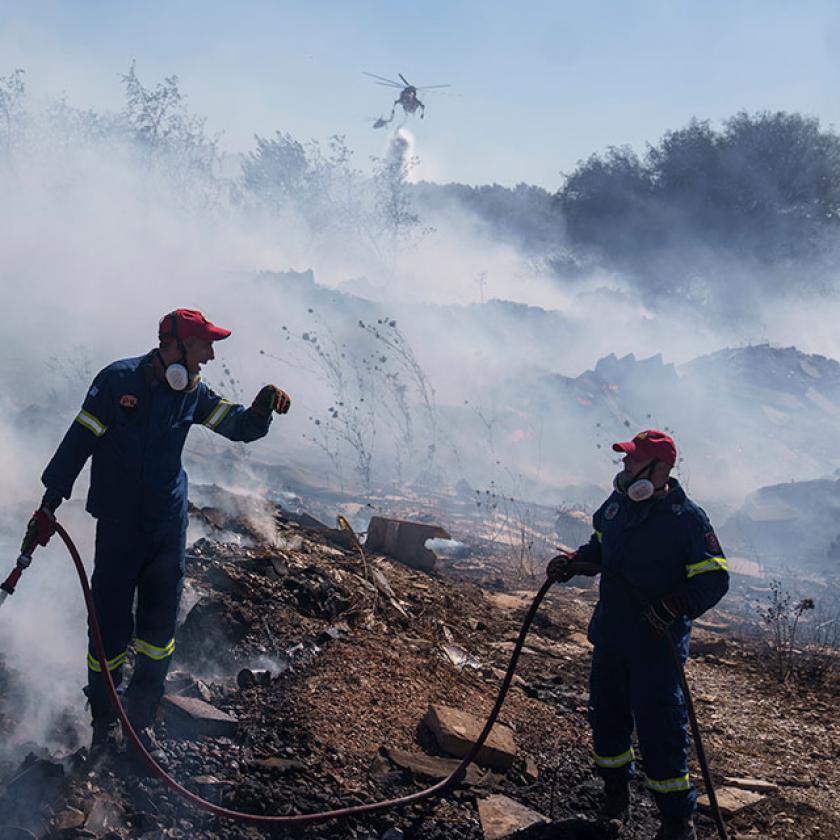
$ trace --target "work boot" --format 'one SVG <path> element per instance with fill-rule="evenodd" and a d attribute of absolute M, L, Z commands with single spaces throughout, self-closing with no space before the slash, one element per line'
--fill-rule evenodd
<path fill-rule="evenodd" d="M 605 780 L 604 797 L 597 816 L 599 822 L 614 822 L 622 825 L 630 819 L 630 792 L 628 780 L 610 778 Z"/>
<path fill-rule="evenodd" d="M 118 749 L 119 725 L 115 720 L 93 720 L 93 733 L 87 761 L 88 767 L 92 769 L 108 759 L 116 756 Z"/>
<path fill-rule="evenodd" d="M 697 837 L 692 817 L 667 817 L 663 816 L 661 820 L 660 826 L 653 840 L 697 840 Z"/>
<path fill-rule="evenodd" d="M 90 687 L 84 687 L 83 692 L 88 699 L 88 706 L 91 712 L 92 734 L 91 744 L 88 756 L 88 765 L 93 768 L 104 760 L 110 757 L 115 757 L 118 751 L 120 734 L 119 726 L 115 712 L 107 698 L 92 693 Z"/>
<path fill-rule="evenodd" d="M 160 702 L 160 696 L 151 695 L 146 692 L 139 691 L 130 686 L 125 695 L 124 708 L 131 725 L 138 734 L 143 730 L 150 730 L 154 727 Z"/>

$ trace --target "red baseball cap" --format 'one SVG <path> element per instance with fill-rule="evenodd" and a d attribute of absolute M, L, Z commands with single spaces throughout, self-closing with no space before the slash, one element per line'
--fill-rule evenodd
<path fill-rule="evenodd" d="M 163 316 L 159 323 L 159 339 L 163 341 L 193 337 L 210 342 L 227 338 L 231 335 L 231 331 L 217 326 L 208 320 L 201 311 L 189 309 L 178 309 Z"/>
<path fill-rule="evenodd" d="M 672 438 L 663 432 L 656 430 L 647 430 L 639 433 L 630 441 L 614 443 L 612 449 L 617 452 L 623 452 L 639 460 L 654 459 L 672 466 L 676 464 L 677 454 L 676 446 Z"/>

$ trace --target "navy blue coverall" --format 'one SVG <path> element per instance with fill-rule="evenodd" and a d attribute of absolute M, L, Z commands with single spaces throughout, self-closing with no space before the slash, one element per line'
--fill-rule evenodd
<path fill-rule="evenodd" d="M 593 647 L 589 710 L 596 767 L 605 780 L 627 780 L 634 772 L 634 753 L 631 742 L 634 721 L 643 762 L 646 784 L 653 792 L 661 813 L 666 816 L 688 816 L 695 810 L 696 792 L 688 774 L 688 723 L 685 702 L 668 644 L 642 619 L 640 607 L 619 581 L 601 574 L 599 597 L 587 632 Z M 637 504 L 615 491 L 593 516 L 594 534 L 589 543 L 579 549 L 578 559 L 599 564 L 618 573 L 652 602 L 673 595 L 687 613 L 673 622 L 668 629 L 683 662 L 687 659 L 691 622 L 718 602 L 728 590 L 729 580 L 726 559 L 705 512 L 688 498 L 676 480 L 671 478 L 667 495 Z"/>
<path fill-rule="evenodd" d="M 49 497 L 70 499 L 73 484 L 88 458 L 92 456 L 90 487 L 86 509 L 97 521 L 92 592 L 112 677 L 119 686 L 129 645 L 134 635 L 135 666 L 125 697 L 126 709 L 136 729 L 151 724 L 163 692 L 164 681 L 175 646 L 174 631 L 183 582 L 187 515 L 187 477 L 180 458 L 190 426 L 198 423 L 233 441 L 252 441 L 265 436 L 272 419 L 219 397 L 202 381 L 190 392 L 175 392 L 156 373 L 156 350 L 143 356 L 113 362 L 96 376 L 82 407 L 41 477 Z M 89 697 L 94 721 L 107 723 L 116 718 L 106 695 L 101 669 L 90 637 L 87 660 Z M 137 595 L 136 628 L 133 613 L 135 591 Z"/>

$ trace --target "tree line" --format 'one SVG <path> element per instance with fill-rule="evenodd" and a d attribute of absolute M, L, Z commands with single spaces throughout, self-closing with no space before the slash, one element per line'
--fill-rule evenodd
<path fill-rule="evenodd" d="M 414 165 L 396 134 L 391 149 L 364 174 L 353 162 L 353 154 L 339 134 L 329 138 L 324 146 L 313 140 L 304 142 L 279 129 L 272 137 L 255 136 L 255 147 L 239 160 L 233 177 L 217 137 L 207 136 L 204 120 L 189 112 L 176 75 L 150 86 L 142 84 L 133 63 L 121 78 L 126 100 L 121 113 L 75 109 L 63 98 L 38 114 L 30 111 L 22 69 L 0 77 L 0 175 L 29 147 L 39 144 L 50 151 L 94 144 L 126 144 L 137 161 L 173 184 L 179 193 L 202 205 L 259 206 L 273 213 L 294 212 L 312 231 L 352 236 L 389 264 L 397 251 L 422 237 L 439 207 L 455 204 L 484 222 L 488 236 L 513 240 L 529 257 L 541 257 L 562 283 L 596 267 L 621 272 L 634 282 L 650 304 L 667 298 L 707 304 L 748 306 L 755 294 L 833 288 L 838 261 L 837 228 L 840 215 L 840 136 L 813 117 L 783 112 L 737 113 L 716 128 L 709 120 L 692 119 L 640 153 L 627 146 L 613 146 L 578 163 L 556 192 L 525 183 L 517 186 L 410 183 Z"/>

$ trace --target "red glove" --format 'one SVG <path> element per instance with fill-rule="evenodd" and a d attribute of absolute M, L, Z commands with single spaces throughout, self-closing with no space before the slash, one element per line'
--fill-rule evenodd
<path fill-rule="evenodd" d="M 28 523 L 26 532 L 21 545 L 21 553 L 29 555 L 36 545 L 46 546 L 56 530 L 56 519 L 53 511 L 43 502 L 40 508 L 36 509 Z"/>
<path fill-rule="evenodd" d="M 279 414 L 288 413 L 291 402 L 287 393 L 281 389 L 273 385 L 265 385 L 256 396 L 251 406 L 252 410 L 264 417 L 268 417 L 273 410 Z"/>

